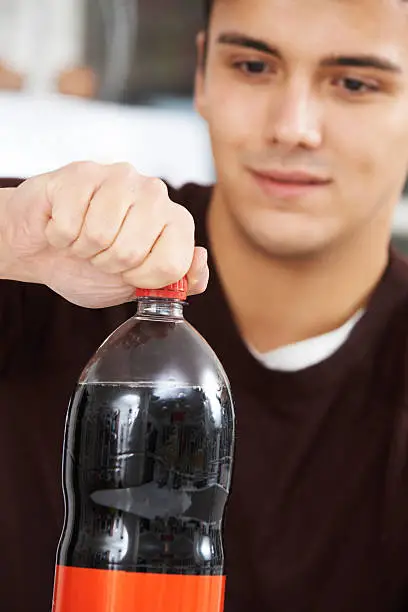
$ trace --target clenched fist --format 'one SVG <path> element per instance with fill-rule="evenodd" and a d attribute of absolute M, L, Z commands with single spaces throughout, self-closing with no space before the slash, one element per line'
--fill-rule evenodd
<path fill-rule="evenodd" d="M 0 200 L 0 274 L 2 278 L 42 283 L 77 305 L 94 308 L 116 305 L 132 298 L 135 287 L 158 288 L 177 281 L 187 274 L 190 294 L 204 292 L 208 278 L 207 258 L 205 249 L 194 246 L 194 221 L 186 209 L 170 200 L 165 185 L 161 180 L 140 175 L 131 165 L 122 163 L 107 166 L 89 162 L 72 163 L 60 170 L 29 179 L 16 189 L 3 189 Z"/>

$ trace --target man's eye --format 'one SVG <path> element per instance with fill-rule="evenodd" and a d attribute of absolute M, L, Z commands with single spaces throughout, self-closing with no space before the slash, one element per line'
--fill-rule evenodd
<path fill-rule="evenodd" d="M 234 67 L 238 69 L 247 74 L 254 75 L 260 75 L 265 74 L 269 71 L 269 67 L 267 63 L 262 61 L 256 60 L 258 61 L 248 61 L 238 62 L 234 64 Z"/>
<path fill-rule="evenodd" d="M 359 79 L 353 78 L 344 78 L 337 81 L 337 82 L 342 88 L 351 93 L 362 94 L 362 93 L 373 92 L 378 91 L 378 86 L 374 83 L 368 83 Z"/>

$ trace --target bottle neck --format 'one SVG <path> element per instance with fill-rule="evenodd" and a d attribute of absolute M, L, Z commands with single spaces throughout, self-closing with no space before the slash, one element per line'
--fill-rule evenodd
<path fill-rule="evenodd" d="M 164 298 L 149 297 L 147 298 L 139 298 L 137 309 L 137 316 L 158 318 L 183 319 L 184 315 L 183 308 L 183 301 Z"/>

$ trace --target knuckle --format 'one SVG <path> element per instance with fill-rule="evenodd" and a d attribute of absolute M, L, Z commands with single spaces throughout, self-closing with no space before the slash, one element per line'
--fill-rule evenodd
<path fill-rule="evenodd" d="M 181 206 L 179 206 L 180 211 L 179 214 L 182 215 L 186 228 L 192 232 L 196 231 L 195 230 L 195 222 L 193 217 L 191 213 L 185 208 Z"/>
<path fill-rule="evenodd" d="M 168 200 L 169 197 L 167 185 L 161 179 L 157 178 L 149 178 L 147 184 L 148 182 L 148 188 L 156 200 Z"/>
<path fill-rule="evenodd" d="M 145 177 L 140 184 L 138 191 L 138 200 L 140 204 L 144 204 L 148 209 L 151 212 L 158 214 L 159 216 L 163 216 L 163 211 L 165 211 L 171 203 L 168 194 L 168 190 L 166 185 L 162 180 L 157 178 Z"/>
<path fill-rule="evenodd" d="M 46 185 L 46 192 L 48 201 L 52 203 L 54 202 L 55 198 L 61 191 L 64 186 L 64 182 L 62 173 L 60 172 L 51 173 L 48 178 Z"/>
<path fill-rule="evenodd" d="M 76 231 L 74 227 L 67 224 L 59 224 L 52 220 L 49 223 L 45 230 L 45 234 L 50 245 L 56 247 L 67 247 L 75 241 L 77 236 Z"/>
<path fill-rule="evenodd" d="M 104 228 L 96 226 L 88 226 L 84 228 L 84 236 L 87 242 L 98 247 L 106 248 L 111 242 L 111 237 L 109 231 Z"/>
<path fill-rule="evenodd" d="M 62 169 L 59 177 L 62 181 L 71 180 L 81 181 L 81 184 L 85 184 L 99 182 L 103 174 L 103 167 L 102 165 L 92 161 L 80 161 L 78 162 L 71 162 L 69 165 Z"/>
<path fill-rule="evenodd" d="M 157 267 L 157 274 L 168 282 L 175 282 L 184 276 L 187 271 L 188 267 L 182 260 L 182 258 L 174 255 L 171 257 L 167 258 L 159 263 Z"/>
<path fill-rule="evenodd" d="M 102 165 L 92 161 L 74 161 L 67 165 L 65 169 L 72 171 L 76 173 L 87 174 L 101 171 Z"/>
<path fill-rule="evenodd" d="M 62 192 L 63 192 L 73 184 L 79 186 L 81 192 L 85 186 L 85 193 L 89 192 L 89 186 L 94 185 L 100 178 L 102 166 L 94 162 L 88 161 L 82 162 L 72 162 L 66 166 L 49 174 L 47 178 L 47 182 L 46 187 L 49 200 L 52 201 Z"/>
<path fill-rule="evenodd" d="M 134 248 L 122 247 L 114 250 L 113 255 L 115 259 L 121 266 L 129 269 L 138 266 L 142 262 L 144 258 L 144 254 L 138 251 Z"/>
<path fill-rule="evenodd" d="M 173 213 L 175 221 L 180 228 L 191 237 L 194 237 L 195 229 L 195 222 L 193 217 L 191 213 L 184 207 L 178 204 L 174 204 Z"/>
<path fill-rule="evenodd" d="M 68 243 L 69 243 L 73 242 L 76 238 L 76 228 L 73 226 L 69 224 L 55 224 L 55 229 L 57 234 Z"/>
<path fill-rule="evenodd" d="M 135 178 L 139 176 L 135 168 L 131 163 L 127 162 L 116 162 L 110 166 L 112 172 L 119 175 L 121 178 L 126 179 L 134 180 Z"/>
<path fill-rule="evenodd" d="M 171 218 L 171 209 L 172 203 L 169 198 L 166 184 L 159 179 L 152 178 L 148 178 L 143 181 L 138 190 L 136 205 L 141 208 L 146 216 L 146 219 L 150 219 L 154 223 L 160 223 Z"/>

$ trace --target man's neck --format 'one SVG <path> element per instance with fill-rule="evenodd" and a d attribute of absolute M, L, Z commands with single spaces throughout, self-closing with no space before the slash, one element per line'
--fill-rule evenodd
<path fill-rule="evenodd" d="M 274 258 L 262 252 L 241 232 L 214 190 L 209 213 L 208 228 L 212 250 L 219 276 L 235 319 L 244 340 L 259 352 L 265 352 L 329 332 L 341 326 L 361 308 L 366 306 L 388 263 L 389 241 L 389 223 L 383 218 L 365 229 L 364 234 L 348 244 L 309 260 Z"/>

